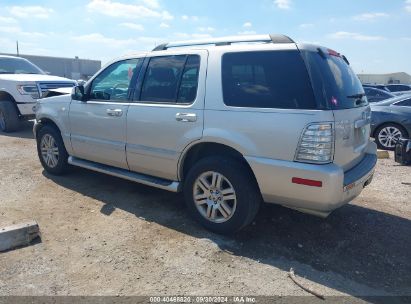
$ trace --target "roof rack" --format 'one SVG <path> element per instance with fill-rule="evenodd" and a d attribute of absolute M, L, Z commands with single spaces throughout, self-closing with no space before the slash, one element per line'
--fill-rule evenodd
<path fill-rule="evenodd" d="M 233 43 L 254 42 L 273 43 L 277 44 L 288 43 L 296 43 L 289 37 L 284 35 L 278 34 L 269 34 L 265 35 L 254 35 L 234 36 L 196 40 L 180 41 L 162 44 L 159 45 L 152 50 L 155 51 L 159 51 L 166 50 L 170 48 L 191 46 L 202 45 L 213 45 L 217 46 L 230 45 Z"/>

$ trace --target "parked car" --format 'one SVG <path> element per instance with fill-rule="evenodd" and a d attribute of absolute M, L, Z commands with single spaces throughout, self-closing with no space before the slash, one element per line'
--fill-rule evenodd
<path fill-rule="evenodd" d="M 366 88 L 366 87 L 370 88 L 374 88 L 382 90 L 387 92 L 391 92 L 390 91 L 386 86 L 387 85 L 381 84 L 363 84 L 363 87 Z"/>
<path fill-rule="evenodd" d="M 61 95 L 40 100 L 36 107 L 36 123 L 34 128 L 39 158 L 45 170 L 51 174 L 63 174 L 70 164 L 175 192 L 184 191 L 186 204 L 193 217 L 206 228 L 219 233 L 231 233 L 248 225 L 254 218 L 262 201 L 279 204 L 308 213 L 324 217 L 334 210 L 354 199 L 371 180 L 376 162 L 376 144 L 370 140 L 370 109 L 361 83 L 349 66 L 346 58 L 335 51 L 319 46 L 297 43 L 284 35 L 256 35 L 173 43 L 160 45 L 151 52 L 120 58 L 109 63 L 83 86 L 77 86 L 71 95 Z"/>
<path fill-rule="evenodd" d="M 409 84 L 389 84 L 385 86 L 389 89 L 389 91 L 392 93 L 396 95 L 408 94 L 411 93 L 411 85 Z"/>
<path fill-rule="evenodd" d="M 373 103 L 371 106 L 372 114 L 371 131 L 372 137 L 374 137 L 378 147 L 382 149 L 394 150 L 396 142 L 400 137 L 407 138 L 411 133 L 411 95 L 405 95 L 388 99 L 381 102 Z"/>
<path fill-rule="evenodd" d="M 67 87 L 72 87 L 77 84 L 75 81 L 57 76 L 46 75 L 41 69 L 29 61 L 20 57 L 6 56 L 0 55 L 0 130 L 4 132 L 11 132 L 17 130 L 21 121 L 35 118 L 34 117 L 33 107 L 37 99 L 42 97 L 43 93 L 52 88 Z"/>
<path fill-rule="evenodd" d="M 368 87 L 364 87 L 364 90 L 367 97 L 368 102 L 373 103 L 373 102 L 377 102 L 390 98 L 397 96 L 393 94 L 386 91 L 375 88 Z"/>

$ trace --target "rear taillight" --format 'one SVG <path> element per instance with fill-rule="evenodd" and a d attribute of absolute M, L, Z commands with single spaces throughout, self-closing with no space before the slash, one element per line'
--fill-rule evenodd
<path fill-rule="evenodd" d="M 318 124 L 311 124 L 305 128 L 301 137 L 296 153 L 295 160 L 300 162 L 315 163 L 328 163 L 332 162 L 334 142 L 333 128 L 331 123 L 320 123 Z"/>

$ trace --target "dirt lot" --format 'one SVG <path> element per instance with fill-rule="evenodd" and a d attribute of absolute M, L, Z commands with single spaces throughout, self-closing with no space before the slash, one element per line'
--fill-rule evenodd
<path fill-rule="evenodd" d="M 187 215 L 181 195 L 173 194 L 83 169 L 75 169 L 68 175 L 61 177 L 50 176 L 44 172 L 37 158 L 30 124 L 23 131 L 9 135 L 0 133 L 0 227 L 27 219 L 38 220 L 42 234 L 41 239 L 31 246 L 0 254 L 0 295 L 240 295 L 308 295 L 286 276 L 292 266 L 303 283 L 325 295 L 353 295 L 358 297 L 376 295 L 411 295 L 411 167 L 398 166 L 392 159 L 379 161 L 373 183 L 351 204 L 336 211 L 325 220 L 273 205 L 264 206 L 252 226 L 232 237 L 222 237 L 203 230 Z"/>

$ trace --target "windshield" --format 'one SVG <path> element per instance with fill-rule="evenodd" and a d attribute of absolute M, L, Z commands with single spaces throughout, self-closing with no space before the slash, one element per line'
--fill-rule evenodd
<path fill-rule="evenodd" d="M 329 50 L 329 53 L 319 49 L 318 52 L 309 51 L 304 54 L 309 67 L 310 74 L 316 91 L 321 93 L 326 99 L 326 104 L 333 109 L 346 109 L 364 106 L 368 104 L 362 84 L 356 75 L 344 59 L 340 55 L 333 51 Z"/>
<path fill-rule="evenodd" d="M 0 74 L 44 74 L 44 72 L 39 68 L 27 60 L 22 58 L 6 58 L 2 57 L 4 58 L 0 58 Z"/>

